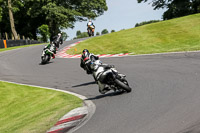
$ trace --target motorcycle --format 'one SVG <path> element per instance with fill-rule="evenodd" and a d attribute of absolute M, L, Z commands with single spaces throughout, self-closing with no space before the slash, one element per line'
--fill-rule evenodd
<path fill-rule="evenodd" d="M 92 26 L 88 26 L 88 33 L 89 37 L 94 36 L 94 32 L 95 28 L 92 24 Z"/>
<path fill-rule="evenodd" d="M 53 56 L 55 52 L 55 46 L 53 43 L 50 47 L 51 48 L 47 48 L 47 46 L 46 45 L 42 52 L 41 59 L 41 64 L 45 64 L 50 61 L 51 57 L 53 57 Z"/>
<path fill-rule="evenodd" d="M 129 86 L 128 82 L 125 77 L 127 77 L 123 74 L 118 73 L 118 72 L 114 66 L 111 67 L 107 65 L 102 64 L 100 60 L 96 60 L 96 61 L 92 63 L 91 67 L 93 70 L 93 75 L 96 81 L 100 81 L 101 83 L 105 84 L 111 89 L 115 91 L 122 91 L 122 92 L 124 91 L 128 93 L 132 91 L 132 90 Z"/>

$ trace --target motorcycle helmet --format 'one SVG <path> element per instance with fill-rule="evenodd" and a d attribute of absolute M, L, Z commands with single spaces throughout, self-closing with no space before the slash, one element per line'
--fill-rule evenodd
<path fill-rule="evenodd" d="M 89 53 L 89 50 L 85 49 L 83 51 L 83 55 L 85 53 Z"/>
<path fill-rule="evenodd" d="M 88 50 L 86 49 L 84 49 L 83 52 L 82 57 L 85 62 L 88 60 L 89 60 L 89 56 L 90 54 Z"/>

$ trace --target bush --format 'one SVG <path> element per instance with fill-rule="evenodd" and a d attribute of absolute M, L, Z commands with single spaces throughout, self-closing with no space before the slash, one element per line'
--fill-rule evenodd
<path fill-rule="evenodd" d="M 104 29 L 104 31 L 103 29 L 101 33 L 102 35 L 105 34 L 109 33 L 107 29 Z"/>
<path fill-rule="evenodd" d="M 38 28 L 38 32 L 41 36 L 41 39 L 43 42 L 47 42 L 49 38 L 50 32 L 49 34 L 49 29 L 48 25 L 42 24 L 44 25 L 42 25 Z"/>
<path fill-rule="evenodd" d="M 140 23 L 136 23 L 135 27 L 137 27 L 148 24 L 153 23 L 160 22 L 162 20 L 152 20 L 148 21 L 145 21 Z"/>
<path fill-rule="evenodd" d="M 98 32 L 96 32 L 96 36 L 100 35 L 100 33 Z"/>

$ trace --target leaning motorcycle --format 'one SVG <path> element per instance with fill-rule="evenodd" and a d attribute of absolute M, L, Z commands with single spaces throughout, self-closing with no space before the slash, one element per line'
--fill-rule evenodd
<path fill-rule="evenodd" d="M 131 92 L 132 89 L 129 86 L 128 82 L 125 77 L 126 77 L 125 75 L 118 73 L 119 72 L 115 69 L 117 68 L 112 67 L 108 67 L 107 65 L 105 66 L 102 64 L 100 60 L 95 60 L 97 61 L 93 62 L 91 66 L 94 71 L 93 70 L 93 75 L 96 80 L 101 82 L 102 83 L 107 85 L 111 89 L 115 91 L 124 91 L 128 93 Z"/>
<path fill-rule="evenodd" d="M 53 44 L 49 47 L 51 48 L 49 48 L 48 49 L 46 45 L 42 52 L 41 59 L 41 64 L 45 64 L 50 61 L 51 58 L 55 52 L 54 53 L 55 49 L 55 45 Z"/>
<path fill-rule="evenodd" d="M 92 24 L 92 26 L 88 26 L 88 33 L 89 37 L 94 36 L 94 32 L 95 28 Z"/>

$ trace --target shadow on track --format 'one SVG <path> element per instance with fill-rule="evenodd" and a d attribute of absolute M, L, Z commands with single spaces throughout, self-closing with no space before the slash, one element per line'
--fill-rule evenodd
<path fill-rule="evenodd" d="M 95 81 L 91 81 L 93 82 L 84 83 L 77 85 L 71 86 L 75 88 L 78 87 L 85 86 L 93 84 L 97 84 L 96 83 Z"/>
<path fill-rule="evenodd" d="M 87 100 L 96 100 L 106 97 L 111 97 L 121 95 L 125 92 L 118 91 L 116 92 L 111 92 L 107 94 L 95 96 L 95 97 L 84 99 Z"/>
<path fill-rule="evenodd" d="M 41 65 L 45 65 L 53 63 L 54 62 L 48 62 L 44 64 L 40 63 L 38 64 Z"/>

